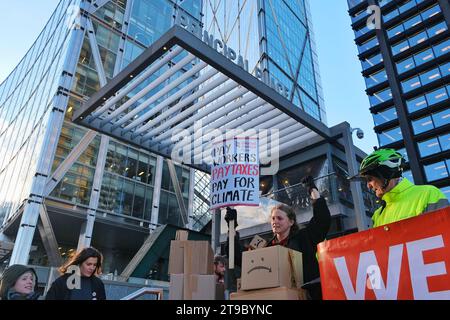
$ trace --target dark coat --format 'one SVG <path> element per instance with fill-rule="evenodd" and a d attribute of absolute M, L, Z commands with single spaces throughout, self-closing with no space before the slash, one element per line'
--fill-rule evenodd
<path fill-rule="evenodd" d="M 302 252 L 304 282 L 306 283 L 319 277 L 320 275 L 318 263 L 316 255 L 317 244 L 324 240 L 330 228 L 331 218 L 330 212 L 326 203 L 325 199 L 321 197 L 313 204 L 313 216 L 305 228 L 301 229 L 289 234 L 286 247 L 294 250 Z M 271 246 L 275 236 L 268 242 L 268 246 Z"/>
<path fill-rule="evenodd" d="M 325 199 L 321 197 L 313 203 L 313 216 L 305 228 L 293 232 L 289 234 L 286 247 L 294 250 L 302 252 L 303 268 L 303 280 L 305 284 L 320 277 L 318 262 L 316 256 L 317 244 L 325 240 L 325 238 L 329 230 L 331 222 L 331 215 Z M 320 282 L 317 282 L 306 287 L 312 299 L 316 300 L 322 297 L 321 293 Z M 237 238 L 235 241 L 235 257 L 236 265 L 241 266 L 242 249 L 239 243 L 239 237 L 237 233 Z M 272 243 L 275 238 L 275 236 L 269 241 L 267 246 L 272 246 Z M 227 249 L 229 244 L 227 238 Z"/>
<path fill-rule="evenodd" d="M 70 274 L 65 274 L 60 277 L 54 281 L 47 293 L 45 300 L 71 300 L 71 290 L 67 286 L 67 280 Z M 91 286 L 93 299 L 100 300 L 106 300 L 105 288 L 102 280 L 95 276 L 91 276 L 89 279 L 91 280 Z"/>

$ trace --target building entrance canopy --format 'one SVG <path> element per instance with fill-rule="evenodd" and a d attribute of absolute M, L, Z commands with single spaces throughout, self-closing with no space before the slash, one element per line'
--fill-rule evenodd
<path fill-rule="evenodd" d="M 245 70 L 245 63 L 231 50 L 227 58 L 216 46 L 225 47 L 212 39 L 209 44 L 180 26 L 174 26 L 89 99 L 83 106 L 74 113 L 73 120 L 77 123 L 110 136 L 209 173 L 209 165 L 205 158 L 212 141 L 221 134 L 223 139 L 238 135 L 257 135 L 260 139 L 260 160 L 271 159 L 276 156 L 282 157 L 318 142 L 331 139 L 330 129 L 285 98 L 281 93 L 286 89 L 276 84 L 270 86 Z M 242 62 L 235 64 L 230 58 Z"/>

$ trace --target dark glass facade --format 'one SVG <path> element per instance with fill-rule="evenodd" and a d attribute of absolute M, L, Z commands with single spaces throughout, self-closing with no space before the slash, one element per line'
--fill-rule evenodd
<path fill-rule="evenodd" d="M 365 80 L 376 132 L 378 136 L 379 145 L 383 147 L 391 147 L 401 151 L 407 156 L 409 168 L 404 174 L 419 184 L 431 183 L 440 188 L 449 198 L 450 172 L 449 162 L 450 156 L 450 98 L 450 36 L 450 6 L 447 0 L 349 0 L 348 4 L 363 74 Z M 368 29 L 368 19 L 371 14 L 367 12 L 368 5 L 377 5 L 381 10 L 381 29 Z"/>

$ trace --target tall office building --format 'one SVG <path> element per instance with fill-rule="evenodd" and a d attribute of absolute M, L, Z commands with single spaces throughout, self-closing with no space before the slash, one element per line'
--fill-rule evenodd
<path fill-rule="evenodd" d="M 39 37 L 18 65 L 0 86 L 1 152 L 0 179 L 2 183 L 0 190 L 2 225 L 2 240 L 17 244 L 10 258 L 7 254 L 2 258 L 15 262 L 45 265 L 51 261 L 44 247 L 51 245 L 64 256 L 81 246 L 93 244 L 105 254 L 106 271 L 121 270 L 129 262 L 148 234 L 155 226 L 168 223 L 199 229 L 208 221 L 196 219 L 196 214 L 204 215 L 205 211 L 193 213 L 194 191 L 194 170 L 173 164 L 161 157 L 88 130 L 72 123 L 71 118 L 74 111 L 173 25 L 176 11 L 184 11 L 197 19 L 201 19 L 201 1 L 134 0 L 91 1 L 77 0 L 61 0 Z M 57 244 L 43 237 L 54 233 Z M 31 247 L 30 262 L 27 254 Z"/>
<path fill-rule="evenodd" d="M 350 14 L 365 80 L 375 127 L 380 146 L 395 148 L 404 154 L 408 162 L 408 169 L 404 175 L 418 184 L 435 184 L 450 198 L 450 85 L 450 41 L 449 37 L 450 17 L 450 5 L 448 0 L 408 0 L 404 1 L 382 0 L 348 0 Z M 373 28 L 367 27 L 379 21 L 381 28 Z M 377 10 L 367 12 L 368 6 L 373 6 Z M 378 7 L 381 15 L 377 15 Z"/>

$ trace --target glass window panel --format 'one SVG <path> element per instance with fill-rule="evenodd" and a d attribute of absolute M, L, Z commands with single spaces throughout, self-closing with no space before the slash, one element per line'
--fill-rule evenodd
<path fill-rule="evenodd" d="M 446 164 L 444 161 L 442 161 L 437 163 L 426 166 L 425 167 L 425 171 L 427 179 L 429 182 L 434 181 L 448 177 L 448 172 Z"/>
<path fill-rule="evenodd" d="M 450 133 L 445 135 L 439 136 L 439 140 L 441 147 L 441 148 L 443 151 L 450 150 Z"/>
<path fill-rule="evenodd" d="M 138 152 L 133 149 L 129 148 L 128 151 L 127 167 L 125 169 L 126 173 L 126 177 L 133 179 L 137 176 L 137 172 L 136 174 L 138 163 Z"/>
<path fill-rule="evenodd" d="M 358 45 L 359 54 L 369 50 L 370 49 L 378 45 L 379 43 L 377 37 L 373 37 L 375 38 L 372 38 L 360 45 Z"/>
<path fill-rule="evenodd" d="M 123 145 L 117 142 L 115 151 L 116 160 L 115 164 L 117 167 L 117 173 L 121 175 L 126 175 L 127 161 L 127 148 Z"/>
<path fill-rule="evenodd" d="M 428 116 L 412 122 L 412 124 L 414 131 L 415 134 L 419 134 L 430 130 L 434 128 L 433 122 L 430 116 Z"/>
<path fill-rule="evenodd" d="M 393 0 L 380 0 L 379 3 L 380 6 L 383 7 L 391 2 Z"/>
<path fill-rule="evenodd" d="M 357 38 L 365 34 L 370 31 L 372 30 L 368 28 L 366 24 L 360 29 L 356 30 L 355 31 L 355 37 Z"/>
<path fill-rule="evenodd" d="M 450 200 L 450 186 L 446 187 L 440 189 L 446 197 Z"/>
<path fill-rule="evenodd" d="M 411 171 L 409 170 L 402 173 L 404 174 L 402 176 L 407 179 L 413 183 L 414 183 L 414 179 Z"/>
<path fill-rule="evenodd" d="M 162 183 L 162 188 L 166 190 L 173 190 L 169 169 L 166 161 L 163 162 Z"/>
<path fill-rule="evenodd" d="M 137 170 L 137 174 L 136 178 L 138 181 L 147 183 L 146 178 L 147 180 L 148 165 L 149 159 L 148 155 L 147 155 L 143 153 L 139 153 L 139 157 Z"/>
<path fill-rule="evenodd" d="M 436 69 L 433 69 L 420 75 L 420 79 L 423 85 L 425 85 L 441 78 L 441 73 L 440 73 L 438 68 L 434 68 Z"/>
<path fill-rule="evenodd" d="M 402 136 L 401 129 L 398 127 L 395 128 L 390 130 L 388 130 L 379 134 L 378 135 L 380 146 L 382 146 L 396 142 L 402 140 L 403 137 Z"/>
<path fill-rule="evenodd" d="M 439 5 L 436 5 L 424 11 L 422 11 L 421 15 L 424 20 L 432 17 L 440 12 L 440 8 Z"/>
<path fill-rule="evenodd" d="M 432 49 L 430 48 L 419 53 L 414 56 L 414 59 L 416 63 L 416 65 L 420 65 L 429 61 L 434 58 L 434 55 Z"/>
<path fill-rule="evenodd" d="M 402 86 L 403 90 L 405 93 L 413 90 L 420 87 L 421 85 L 420 80 L 418 76 L 411 78 L 404 81 L 402 81 Z"/>
<path fill-rule="evenodd" d="M 449 62 L 445 64 L 440 66 L 439 68 L 441 72 L 442 77 L 444 77 L 450 74 L 450 62 Z"/>
<path fill-rule="evenodd" d="M 407 103 L 407 107 L 409 112 L 411 113 L 422 109 L 427 107 L 428 105 L 425 96 L 421 96 L 416 98 L 408 100 Z"/>
<path fill-rule="evenodd" d="M 433 139 L 418 143 L 418 145 L 421 157 L 424 157 L 440 152 L 441 150 L 439 142 L 437 138 L 433 138 Z"/>
<path fill-rule="evenodd" d="M 128 32 L 129 36 L 142 43 L 143 45 L 148 46 L 156 40 L 166 31 L 170 28 L 172 21 L 169 17 L 171 17 L 173 13 L 173 5 L 171 2 L 162 0 L 142 0 L 140 1 L 133 1 Z"/>
<path fill-rule="evenodd" d="M 401 74 L 410 70 L 414 68 L 415 66 L 414 59 L 411 57 L 397 63 L 397 70 L 399 74 Z"/>
<path fill-rule="evenodd" d="M 433 121 L 436 127 L 440 127 L 446 125 L 450 123 L 450 108 L 448 109 L 447 109 L 438 113 L 436 113 L 432 115 L 433 119 Z"/>
<path fill-rule="evenodd" d="M 150 156 L 149 165 L 147 173 L 146 183 L 153 185 L 154 184 L 154 180 L 156 167 L 156 158 L 152 156 Z"/>
<path fill-rule="evenodd" d="M 134 192 L 134 182 L 128 181 L 129 180 L 124 180 L 121 203 L 121 207 L 122 209 L 121 213 L 125 215 L 131 215 L 132 211 L 131 212 L 133 202 Z"/>
<path fill-rule="evenodd" d="M 387 33 L 389 38 L 392 38 L 402 33 L 404 30 L 403 24 L 399 24 L 399 25 L 393 27 L 389 29 L 388 29 Z"/>
<path fill-rule="evenodd" d="M 161 192 L 159 208 L 158 215 L 158 223 L 161 224 L 167 224 L 168 203 L 168 197 L 169 193 L 167 192 L 162 190 Z"/>
<path fill-rule="evenodd" d="M 448 99 L 448 95 L 447 91 L 445 87 L 443 87 L 427 94 L 426 97 L 429 106 L 443 101 L 447 99 Z"/>
<path fill-rule="evenodd" d="M 407 153 L 406 148 L 401 148 L 403 149 L 399 149 L 398 152 L 403 155 L 406 162 L 409 162 L 409 158 Z"/>
<path fill-rule="evenodd" d="M 143 217 L 144 210 L 145 196 L 145 188 L 142 184 L 136 183 L 134 191 L 134 200 L 133 205 L 132 216 L 138 218 L 142 219 Z"/>
<path fill-rule="evenodd" d="M 179 1 L 179 5 L 190 14 L 196 18 L 200 20 L 201 18 L 201 16 L 202 0 L 182 0 L 184 1 Z"/>
<path fill-rule="evenodd" d="M 371 75 L 365 79 L 367 87 L 369 88 L 384 82 L 387 80 L 387 75 L 384 69 L 372 75 Z"/>
<path fill-rule="evenodd" d="M 381 54 L 382 53 L 375 55 L 368 58 L 362 61 L 362 65 L 364 70 L 365 70 L 378 64 L 382 62 L 383 62 L 383 58 Z"/>
<path fill-rule="evenodd" d="M 420 15 L 417 15 L 413 17 L 404 22 L 403 27 L 404 25 L 405 30 L 407 30 L 418 25 L 422 22 L 422 19 Z"/>
<path fill-rule="evenodd" d="M 375 126 L 380 125 L 393 120 L 397 119 L 397 113 L 395 108 L 394 107 L 373 115 Z"/>
<path fill-rule="evenodd" d="M 395 10 L 389 12 L 385 14 L 383 14 L 383 18 L 384 22 L 388 22 L 389 21 L 397 16 L 398 16 L 399 13 L 397 9 L 393 9 Z"/>
<path fill-rule="evenodd" d="M 363 2 L 365 0 L 347 0 L 349 8 L 351 9 L 352 8 Z"/>
<path fill-rule="evenodd" d="M 153 206 L 152 207 L 153 195 L 153 187 L 146 186 L 145 197 L 145 204 L 144 219 L 148 221 L 152 220 L 151 219 L 151 214 Z"/>
<path fill-rule="evenodd" d="M 176 196 L 173 194 L 168 194 L 168 216 L 167 223 L 180 226 L 181 224 L 181 214 L 177 200 Z"/>
<path fill-rule="evenodd" d="M 392 93 L 390 88 L 383 90 L 378 92 L 371 96 L 369 96 L 369 101 L 370 99 L 371 106 L 374 106 L 390 100 L 392 99 Z"/>
<path fill-rule="evenodd" d="M 431 38 L 432 37 L 446 31 L 447 29 L 446 23 L 444 21 L 439 23 L 434 26 L 427 29 L 428 36 Z"/>
<path fill-rule="evenodd" d="M 392 47 L 392 51 L 394 56 L 409 49 L 410 47 L 410 46 L 407 40 L 405 40 L 393 46 Z"/>
<path fill-rule="evenodd" d="M 410 0 L 412 1 L 407 2 L 400 7 L 399 10 L 400 13 L 403 13 L 410 9 L 415 7 L 416 6 L 416 2 L 414 0 Z"/>
<path fill-rule="evenodd" d="M 368 16 L 367 10 L 365 9 L 363 10 L 362 10 L 357 13 L 353 16 L 351 17 L 352 19 L 352 23 L 356 23 L 354 22 L 361 20 L 363 18 Z"/>
<path fill-rule="evenodd" d="M 450 50 L 450 39 L 448 39 L 432 47 L 436 56 L 440 56 L 445 54 L 449 52 Z"/>
<path fill-rule="evenodd" d="M 409 38 L 409 44 L 412 46 L 414 46 L 423 42 L 427 40 L 428 38 L 427 33 L 424 31 L 421 32 Z"/>

